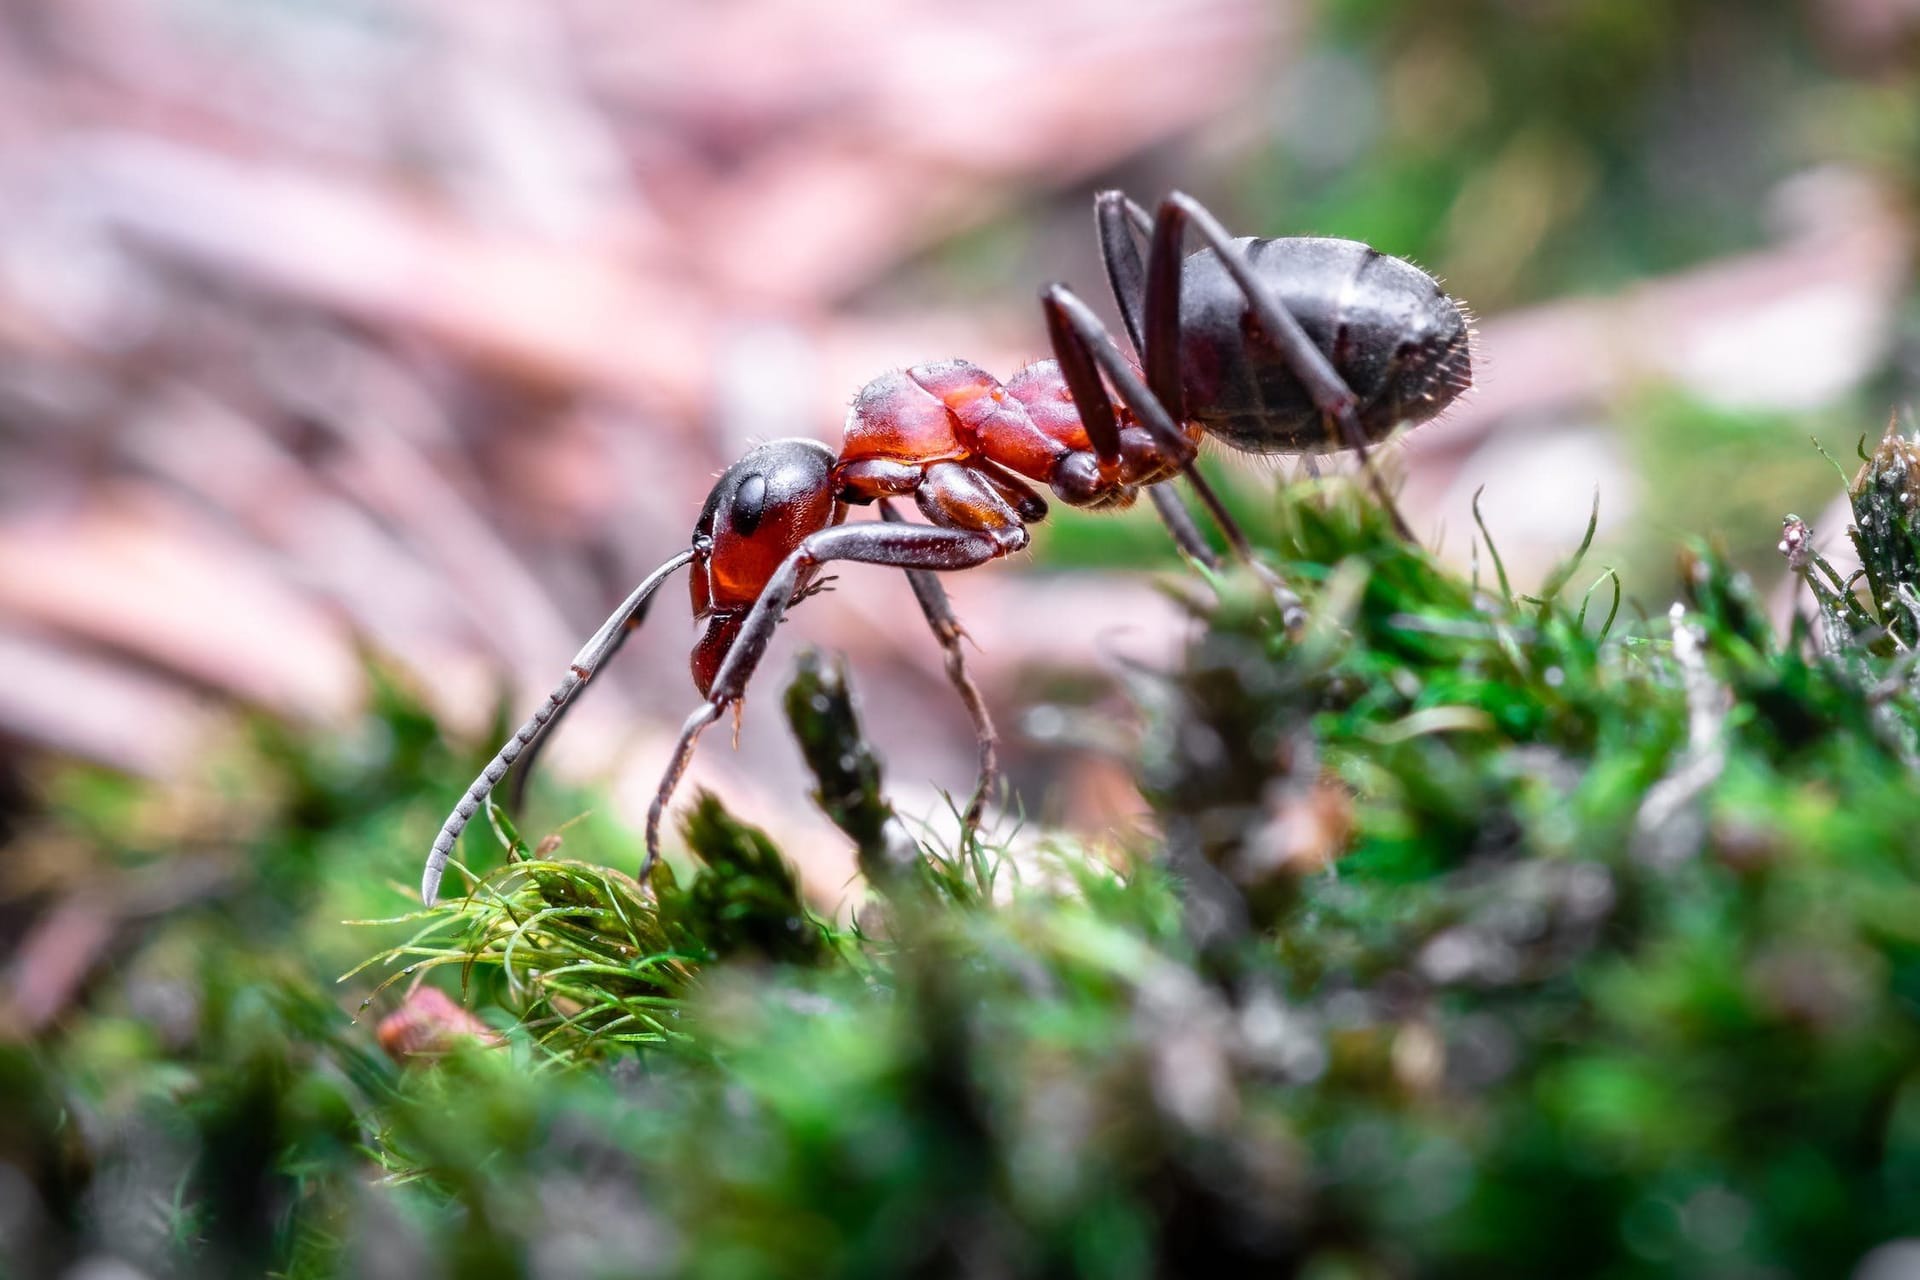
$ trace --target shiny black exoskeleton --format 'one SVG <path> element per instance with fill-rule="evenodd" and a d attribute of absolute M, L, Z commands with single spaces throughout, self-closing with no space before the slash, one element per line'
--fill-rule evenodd
<path fill-rule="evenodd" d="M 1398 426 L 1428 421 L 1472 382 L 1468 318 L 1433 277 L 1411 264 L 1356 241 L 1324 238 L 1237 239 L 1253 272 L 1269 287 L 1357 398 L 1355 414 L 1368 442 L 1381 441 Z M 1247 296 L 1210 248 L 1186 258 L 1181 289 L 1180 373 L 1189 418 L 1236 449 L 1258 453 L 1322 453 L 1352 447 L 1329 429 L 1325 416 L 1285 354 L 1267 342 L 1249 341 Z"/>

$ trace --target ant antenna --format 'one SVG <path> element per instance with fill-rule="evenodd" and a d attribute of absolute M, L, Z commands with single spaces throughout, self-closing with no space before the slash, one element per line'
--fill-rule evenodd
<path fill-rule="evenodd" d="M 628 621 L 643 608 L 654 591 L 674 572 L 690 563 L 701 550 L 694 546 L 674 556 L 650 574 L 603 623 L 574 658 L 566 675 L 549 695 L 547 700 L 510 738 L 476 778 L 448 816 L 435 839 L 425 865 L 420 892 L 425 905 L 433 906 L 453 847 L 467 824 L 527 747 L 539 740 L 549 723 L 623 641 Z"/>

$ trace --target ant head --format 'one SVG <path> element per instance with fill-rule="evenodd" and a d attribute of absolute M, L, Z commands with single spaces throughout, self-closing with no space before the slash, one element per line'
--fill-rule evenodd
<path fill-rule="evenodd" d="M 695 560 L 689 580 L 694 615 L 707 623 L 693 653 L 695 683 L 705 694 L 743 619 L 768 581 L 805 537 L 833 523 L 845 511 L 835 499 L 832 481 L 835 454 L 821 442 L 802 439 L 781 439 L 755 446 L 721 475 L 708 497 L 693 533 Z"/>
<path fill-rule="evenodd" d="M 692 601 L 696 617 L 711 611 L 750 607 L 766 581 L 805 536 L 832 523 L 836 513 L 832 482 L 834 455 L 825 445 L 813 440 L 783 439 L 756 445 L 720 476 L 710 493 L 694 530 L 694 546 L 708 549 L 698 556 L 692 578 Z"/>
<path fill-rule="evenodd" d="M 695 685 L 702 697 L 707 696 L 722 664 L 744 624 L 745 612 L 709 614 L 705 620 L 692 652 L 691 669 Z"/>

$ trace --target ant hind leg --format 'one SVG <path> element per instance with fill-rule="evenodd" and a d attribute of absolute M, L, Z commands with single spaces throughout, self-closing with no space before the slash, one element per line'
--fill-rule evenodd
<path fill-rule="evenodd" d="M 1185 503 L 1170 484 L 1157 484 L 1148 487 L 1147 491 L 1157 513 L 1168 529 L 1181 552 L 1200 566 L 1209 570 L 1218 570 L 1221 560 L 1201 533 Z"/>
<path fill-rule="evenodd" d="M 1119 398 L 1170 457 L 1182 458 L 1182 472 L 1228 539 L 1235 555 L 1266 585 L 1290 630 L 1305 618 L 1302 601 L 1272 569 L 1259 560 L 1243 531 L 1198 469 L 1193 444 L 1178 425 L 1179 415 L 1143 382 L 1092 310 L 1067 287 L 1056 283 L 1043 291 L 1042 301 L 1057 358 L 1096 453 L 1104 461 L 1119 454 L 1117 420 L 1100 378 L 1103 374 Z M 1183 550 L 1207 564 L 1212 554 L 1183 511 L 1155 499 L 1156 509 Z"/>
<path fill-rule="evenodd" d="M 1099 192 L 1095 199 L 1097 232 L 1109 285 L 1136 354 L 1144 349 L 1145 269 L 1135 233 L 1150 237 L 1152 222 L 1145 210 L 1117 189 Z"/>

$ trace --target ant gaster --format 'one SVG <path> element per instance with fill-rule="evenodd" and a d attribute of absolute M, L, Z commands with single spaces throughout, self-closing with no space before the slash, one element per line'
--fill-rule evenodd
<path fill-rule="evenodd" d="M 1107 274 L 1138 361 L 1126 356 L 1091 310 L 1063 284 L 1044 289 L 1042 303 L 1055 359 L 1027 365 L 1004 383 L 963 360 L 924 365 L 878 377 L 855 397 L 839 454 L 816 441 L 784 438 L 754 447 L 718 479 L 686 548 L 649 576 L 589 640 L 545 704 L 514 734 L 462 797 L 433 843 L 421 889 L 431 905 L 456 838 L 516 760 L 552 728 L 564 706 L 636 627 L 651 593 L 676 569 L 692 564 L 692 611 L 704 624 L 692 654 L 693 677 L 705 700 L 686 722 L 648 815 L 643 882 L 657 859 L 661 818 L 702 731 L 738 703 L 784 612 L 814 589 L 820 566 L 842 560 L 904 569 L 976 727 L 980 779 L 963 821 L 973 831 L 995 774 L 995 731 L 962 661 L 961 634 L 935 573 L 973 567 L 1022 549 L 1048 509 L 1040 485 L 1071 506 L 1125 507 L 1145 488 L 1184 554 L 1211 566 L 1218 561 L 1181 501 L 1162 482 L 1183 473 L 1236 552 L 1272 589 L 1290 627 L 1302 616 L 1298 599 L 1262 564 L 1193 463 L 1207 434 L 1240 451 L 1270 453 L 1356 452 L 1402 536 L 1411 536 L 1366 458 L 1366 446 L 1442 411 L 1472 380 L 1466 312 L 1423 270 L 1357 242 L 1327 238 L 1235 239 L 1192 197 L 1171 194 L 1152 217 L 1118 191 L 1096 197 L 1096 222 Z M 881 521 L 843 523 L 850 504 L 878 506 Z M 908 523 L 889 503 L 910 497 L 928 523 Z M 1206 246 L 1185 255 L 1189 228 Z M 1150 241 L 1144 264 L 1136 234 Z"/>

